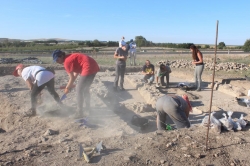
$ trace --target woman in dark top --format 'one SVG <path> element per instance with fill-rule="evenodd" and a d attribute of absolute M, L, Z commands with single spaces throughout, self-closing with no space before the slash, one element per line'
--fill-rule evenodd
<path fill-rule="evenodd" d="M 195 45 L 192 45 L 191 44 L 190 49 L 192 53 L 192 57 L 193 59 L 192 64 L 196 65 L 195 70 L 194 77 L 195 75 L 195 83 L 197 88 L 196 91 L 201 91 L 201 87 L 202 81 L 201 77 L 204 67 L 203 58 L 202 54 L 197 48 Z"/>

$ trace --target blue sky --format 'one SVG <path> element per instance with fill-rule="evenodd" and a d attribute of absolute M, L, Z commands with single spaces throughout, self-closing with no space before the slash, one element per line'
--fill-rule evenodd
<path fill-rule="evenodd" d="M 223 0 L 212 0 L 208 1 L 194 0 L 186 1 L 188 0 L 128 0 L 124 1 L 110 0 L 15 0 L 0 0 L 0 38 L 25 39 L 54 38 L 59 38 L 75 40 L 92 40 L 97 39 L 101 41 L 119 41 L 123 35 L 126 41 L 140 35 L 153 42 L 178 43 L 215 44 L 216 22 L 219 19 L 219 31 L 218 42 L 225 42 L 226 45 L 243 45 L 246 40 L 250 38 L 250 0 L 244 0 L 237 1 L 233 0 L 221 1 Z"/>

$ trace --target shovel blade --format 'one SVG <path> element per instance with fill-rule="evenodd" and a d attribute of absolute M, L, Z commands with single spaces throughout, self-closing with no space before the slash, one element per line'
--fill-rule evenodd
<path fill-rule="evenodd" d="M 61 101 L 67 98 L 66 94 L 65 94 L 61 97 L 60 101 L 61 99 Z"/>

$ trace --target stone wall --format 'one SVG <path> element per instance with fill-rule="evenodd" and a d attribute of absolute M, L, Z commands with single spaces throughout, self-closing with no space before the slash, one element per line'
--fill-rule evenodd
<path fill-rule="evenodd" d="M 164 94 L 161 93 L 155 86 L 151 86 L 144 83 L 143 80 L 139 79 L 135 76 L 133 75 L 129 75 L 125 77 L 130 84 L 138 90 L 138 91 L 145 100 L 146 102 L 146 104 L 151 105 L 153 109 L 155 109 L 155 105 L 158 98 L 164 95 Z"/>

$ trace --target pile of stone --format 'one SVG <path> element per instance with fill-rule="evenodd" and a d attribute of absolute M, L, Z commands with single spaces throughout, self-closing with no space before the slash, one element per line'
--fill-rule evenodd
<path fill-rule="evenodd" d="M 231 71 L 244 70 L 248 70 L 249 68 L 249 66 L 243 63 L 230 62 L 227 62 L 223 63 L 217 63 L 215 66 L 215 70 L 218 71 L 222 70 L 223 71 Z M 186 60 L 180 59 L 182 60 L 176 60 L 172 61 L 168 60 L 162 60 L 156 63 L 157 67 L 158 66 L 161 64 L 169 65 L 172 68 L 195 68 L 195 67 L 190 60 Z M 212 61 L 205 61 L 205 70 L 213 70 L 214 64 Z"/>
<path fill-rule="evenodd" d="M 133 103 L 122 103 L 121 106 L 123 106 L 128 109 L 131 110 L 133 110 L 137 113 L 149 112 L 153 110 L 152 109 L 151 105 L 150 105 L 145 102 L 137 102 Z"/>
<path fill-rule="evenodd" d="M 21 63 L 28 64 L 42 64 L 42 61 L 39 59 L 34 57 L 31 57 L 27 58 L 21 59 Z"/>
<path fill-rule="evenodd" d="M 19 60 L 11 58 L 1 58 L 0 60 L 0 64 L 8 64 L 17 63 L 21 63 L 21 60 Z"/>
<path fill-rule="evenodd" d="M 1 58 L 0 60 L 0 64 L 12 64 L 16 63 L 31 64 L 42 64 L 42 61 L 40 59 L 33 57 L 29 57 L 27 58 L 22 59 L 6 58 Z"/>
<path fill-rule="evenodd" d="M 125 77 L 130 83 L 133 86 L 137 89 L 138 89 L 138 91 L 145 100 L 146 102 L 146 104 L 151 105 L 151 107 L 155 109 L 155 105 L 158 98 L 164 95 L 164 94 L 161 93 L 155 86 L 151 86 L 144 83 L 143 80 L 139 79 L 135 76 L 131 75 L 127 75 L 129 76 Z"/>

